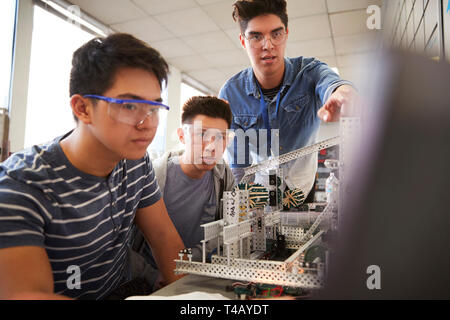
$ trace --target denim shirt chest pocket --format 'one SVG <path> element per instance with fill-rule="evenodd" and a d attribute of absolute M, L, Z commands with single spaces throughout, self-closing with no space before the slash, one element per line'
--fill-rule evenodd
<path fill-rule="evenodd" d="M 258 115 L 251 115 L 245 114 L 247 115 L 240 115 L 238 114 L 233 116 L 234 124 L 233 122 L 232 128 L 235 129 L 241 129 L 245 131 L 253 127 L 253 128 L 257 128 L 256 126 L 258 122 Z"/>
<path fill-rule="evenodd" d="M 288 102 L 287 104 L 281 106 L 285 113 L 284 115 L 280 117 L 280 126 L 288 125 L 291 127 L 295 127 L 303 123 L 307 118 L 308 113 L 313 109 L 310 103 L 310 96 L 307 94 L 305 94 Z"/>

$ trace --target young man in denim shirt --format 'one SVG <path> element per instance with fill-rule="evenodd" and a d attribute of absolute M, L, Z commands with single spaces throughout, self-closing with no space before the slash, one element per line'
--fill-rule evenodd
<path fill-rule="evenodd" d="M 343 80 L 325 64 L 313 58 L 298 57 L 294 58 L 285 57 L 286 40 L 289 34 L 285 0 L 239 0 L 234 5 L 233 19 L 239 23 L 241 32 L 240 40 L 250 59 L 251 67 L 240 72 L 228 80 L 221 89 L 219 97 L 229 102 L 233 113 L 233 120 L 231 128 L 236 130 L 236 140 L 227 151 L 231 154 L 230 164 L 237 181 L 243 176 L 244 168 L 264 160 L 271 156 L 276 156 L 316 143 L 320 119 L 326 122 L 337 121 L 341 114 L 347 114 L 356 96 L 355 91 L 349 82 Z M 283 165 L 283 177 L 289 189 L 300 188 L 306 195 L 312 189 L 317 169 L 317 153 Z"/>

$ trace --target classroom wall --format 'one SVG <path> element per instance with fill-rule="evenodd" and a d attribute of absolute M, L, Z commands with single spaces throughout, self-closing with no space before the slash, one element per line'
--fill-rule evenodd
<path fill-rule="evenodd" d="M 448 0 L 390 0 L 385 3 L 385 19 L 384 23 L 387 40 L 389 44 L 422 54 L 433 59 L 438 60 L 444 56 L 444 26 L 445 28 L 448 42 L 450 24 L 443 25 L 442 17 L 448 21 L 450 12 L 446 12 L 448 5 Z"/>

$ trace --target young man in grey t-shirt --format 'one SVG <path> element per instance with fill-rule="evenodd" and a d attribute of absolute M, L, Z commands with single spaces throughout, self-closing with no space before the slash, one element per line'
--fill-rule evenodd
<path fill-rule="evenodd" d="M 200 225 L 222 218 L 221 203 L 222 193 L 233 189 L 235 183 L 233 175 L 229 167 L 222 160 L 223 153 L 231 137 L 229 131 L 232 115 L 228 103 L 220 99 L 209 96 L 198 96 L 190 99 L 183 105 L 182 120 L 182 127 L 177 130 L 179 140 L 185 147 L 183 151 L 169 152 L 160 158 L 153 161 L 156 176 L 170 217 L 182 239 L 186 247 L 192 249 L 193 260 L 201 261 L 202 253 L 200 240 L 203 240 L 203 231 Z M 154 259 L 148 246 L 138 233 L 133 247 L 146 261 L 146 268 L 140 270 L 150 282 L 155 282 L 158 276 Z"/>

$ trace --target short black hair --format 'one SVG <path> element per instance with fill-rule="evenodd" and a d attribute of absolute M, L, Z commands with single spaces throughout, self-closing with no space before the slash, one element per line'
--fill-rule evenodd
<path fill-rule="evenodd" d="M 158 51 L 151 47 L 146 43 L 129 34 L 123 33 L 114 33 L 105 38 L 97 37 L 88 42 L 74 52 L 72 60 L 72 67 L 70 77 L 70 96 L 77 94 L 84 95 L 88 94 L 101 95 L 113 85 L 117 71 L 122 68 L 126 67 L 144 69 L 154 74 L 158 80 L 161 87 L 166 84 L 169 70 L 168 64 Z"/>
<path fill-rule="evenodd" d="M 182 111 L 182 123 L 184 124 L 192 122 L 193 118 L 198 115 L 202 115 L 214 118 L 220 118 L 225 120 L 230 128 L 232 120 L 232 113 L 229 104 L 225 101 L 216 97 L 212 96 L 194 96 L 187 100 L 183 106 Z"/>
<path fill-rule="evenodd" d="M 237 0 L 233 5 L 234 9 L 232 15 L 233 19 L 239 23 L 242 35 L 244 34 L 247 28 L 249 21 L 254 18 L 262 15 L 273 14 L 279 17 L 287 30 L 288 24 L 287 5 L 286 0 Z"/>

